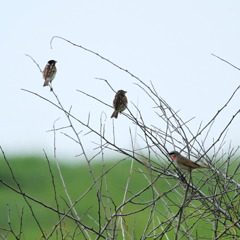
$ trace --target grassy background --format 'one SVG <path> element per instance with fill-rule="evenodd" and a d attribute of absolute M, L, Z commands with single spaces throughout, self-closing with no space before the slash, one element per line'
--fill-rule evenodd
<path fill-rule="evenodd" d="M 102 198 L 105 205 L 114 208 L 114 205 L 118 206 L 122 202 L 127 181 L 129 176 L 131 177 L 127 199 L 141 190 L 148 185 L 148 182 L 140 171 L 141 169 L 148 174 L 144 168 L 137 163 L 134 163 L 133 172 L 130 173 L 131 165 L 131 160 L 126 160 L 121 162 L 111 170 L 111 167 L 118 161 L 107 161 L 103 166 L 101 162 L 92 163 L 92 172 L 97 177 L 101 175 L 104 170 L 110 169 L 106 177 L 96 183 L 102 188 Z M 11 166 L 16 178 L 24 192 L 29 195 L 52 207 L 56 208 L 56 202 L 54 196 L 54 190 L 50 173 L 48 163 L 45 159 L 34 157 L 22 157 L 8 160 Z M 1 184 L 0 187 L 1 196 L 0 205 L 0 227 L 9 229 L 8 220 L 10 216 L 12 226 L 17 234 L 19 231 L 19 221 L 22 210 L 24 211 L 23 220 L 23 230 L 22 239 L 41 239 L 41 233 L 23 197 L 9 189 Z M 92 177 L 87 164 L 71 164 L 61 163 L 60 166 L 69 194 L 74 203 L 93 183 Z M 94 186 L 76 205 L 76 209 L 85 224 L 98 230 L 98 225 L 90 218 L 98 219 L 98 209 L 97 192 Z M 139 239 L 145 228 L 150 212 L 151 207 L 138 213 L 124 217 L 124 226 L 129 235 L 126 239 Z M 46 208 L 30 201 L 32 207 L 35 215 L 47 236 L 58 221 L 58 215 Z M 61 182 L 55 162 L 51 161 L 50 163 L 54 178 L 57 194 L 57 196 L 61 211 L 67 210 L 66 202 L 69 204 Z M 197 236 L 207 237 L 211 239 L 212 234 L 211 227 L 207 221 L 203 220 L 197 222 L 195 231 Z M 0 179 L 16 187 L 17 187 L 4 160 L 1 158 Z M 168 191 L 178 182 L 173 180 L 169 180 L 169 184 L 161 178 L 153 185 L 160 194 Z M 156 208 L 157 216 L 156 220 L 161 221 L 165 219 L 160 214 L 171 216 L 167 209 L 162 201 L 158 201 Z M 65 218 L 63 224 L 64 235 L 73 235 L 76 225 L 72 220 Z M 140 195 L 138 199 L 134 199 L 135 202 L 150 201 L 153 196 L 153 190 L 150 188 Z M 144 209 L 145 205 L 130 203 L 124 208 L 124 213 L 128 213 L 135 210 Z M 164 200 L 169 204 L 172 198 L 178 203 L 176 193 L 170 193 Z M 10 234 L 6 234 L 6 231 L 0 230 L 0 234 L 7 235 L 7 239 L 16 239 Z M 187 223 L 188 227 L 198 219 L 193 216 Z M 179 209 L 172 203 L 171 210 L 175 212 Z M 174 229 L 168 235 L 169 239 L 173 239 Z M 83 236 L 75 236 L 74 239 L 84 239 Z M 52 239 L 58 239 L 55 232 Z M 118 239 L 123 239 L 120 232 Z M 105 220 L 101 218 L 102 226 Z M 192 202 L 197 206 L 199 202 Z M 179 206 L 181 203 L 181 198 L 179 198 Z M 194 213 L 195 209 L 189 209 Z M 106 210 L 109 216 L 112 214 Z M 156 231 L 160 232 L 163 230 L 159 229 Z M 111 201 L 107 196 L 111 196 Z M 201 173 L 195 173 L 196 176 Z M 92 235 L 94 239 L 97 236 Z M 65 239 L 71 239 L 69 236 Z M 211 218 L 211 214 L 207 217 Z M 181 191 L 181 188 L 177 190 Z"/>
<path fill-rule="evenodd" d="M 10 159 L 9 162 L 16 178 L 21 187 L 23 192 L 40 201 L 52 207 L 56 208 L 56 204 L 54 196 L 54 190 L 50 173 L 48 163 L 45 159 L 34 157 L 21 157 L 23 158 Z M 20 227 L 19 221 L 21 214 L 22 208 L 24 208 L 23 223 L 23 236 L 26 239 L 41 239 L 41 233 L 27 205 L 22 196 L 9 189 L 1 184 L 0 187 L 1 192 L 0 211 L 0 227 L 9 229 L 8 220 L 10 214 L 11 221 L 13 229 L 17 232 Z M 116 205 L 118 205 L 122 202 L 126 184 L 129 174 L 131 162 L 126 160 L 122 162 L 112 169 L 111 168 L 117 161 L 108 161 L 104 166 L 99 162 L 93 163 L 93 174 L 97 177 L 101 175 L 103 170 L 111 169 L 103 181 L 98 181 L 99 187 L 102 183 L 102 194 L 105 195 L 109 194 Z M 71 164 L 61 163 L 60 166 L 68 192 L 73 202 L 79 198 L 93 183 L 92 177 L 87 164 Z M 98 209 L 97 193 L 94 185 L 90 192 L 76 205 L 76 209 L 80 217 L 83 217 L 84 223 L 97 229 L 97 225 L 89 218 L 97 219 Z M 40 224 L 46 233 L 50 232 L 58 221 L 58 216 L 51 211 L 31 201 L 30 201 L 36 216 Z M 51 169 L 53 173 L 58 199 L 62 211 L 67 209 L 65 201 L 68 202 L 56 165 L 54 161 L 50 161 Z M 148 184 L 143 178 L 141 174 L 134 171 L 131 175 L 131 179 L 129 189 L 134 193 L 139 191 Z M 131 224 L 138 224 L 135 229 L 138 233 L 137 228 L 141 229 L 147 220 L 147 211 L 125 218 L 127 226 L 131 229 Z M 2 158 L 1 163 L 0 178 L 17 189 L 17 187 L 6 164 Z M 65 218 L 64 223 L 65 236 L 72 233 L 76 226 L 74 222 Z M 126 213 L 135 209 L 140 209 L 136 206 L 131 204 L 125 208 Z M 141 198 L 150 200 L 150 196 L 145 191 Z M 109 198 L 103 198 L 106 206 L 109 202 Z M 136 218 L 141 214 L 141 218 L 136 222 Z M 10 234 L 8 234 L 8 239 L 14 239 Z M 6 235 L 6 232 L 0 230 L 0 233 Z M 108 189 L 104 188 L 106 183 L 108 183 Z M 80 237 L 75 237 L 75 239 L 83 239 Z M 138 171 L 140 166 L 135 167 Z M 127 194 L 128 197 L 132 194 Z"/>

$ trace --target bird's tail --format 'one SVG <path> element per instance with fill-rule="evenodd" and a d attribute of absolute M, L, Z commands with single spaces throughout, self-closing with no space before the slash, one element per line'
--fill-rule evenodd
<path fill-rule="evenodd" d="M 49 84 L 48 80 L 45 80 L 44 85 L 43 83 L 43 87 L 50 85 Z"/>
<path fill-rule="evenodd" d="M 113 117 L 116 118 L 118 117 L 118 111 L 116 109 L 111 116 L 112 119 Z"/>

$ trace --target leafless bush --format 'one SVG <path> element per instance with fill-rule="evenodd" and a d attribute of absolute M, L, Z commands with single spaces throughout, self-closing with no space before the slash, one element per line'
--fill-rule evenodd
<path fill-rule="evenodd" d="M 56 92 L 52 91 L 56 101 L 50 100 L 30 90 L 22 89 L 23 91 L 41 99 L 59 110 L 67 120 L 67 125 L 57 129 L 53 123 L 55 157 L 59 175 L 65 192 L 65 196 L 59 196 L 55 180 L 56 176 L 52 170 L 51 163 L 48 159 L 48 154 L 44 152 L 49 167 L 49 171 L 54 192 L 55 205 L 54 207 L 24 192 L 2 148 L 2 154 L 11 172 L 11 176 L 16 184 L 11 184 L 0 179 L 1 183 L 12 191 L 22 196 L 31 213 L 32 217 L 41 233 L 41 239 L 186 239 L 240 239 L 240 212 L 239 207 L 240 203 L 239 164 L 238 148 L 230 145 L 228 149 L 224 148 L 226 134 L 232 123 L 239 113 L 240 109 L 229 118 L 228 123 L 216 134 L 210 145 L 209 135 L 215 123 L 224 112 L 238 91 L 240 86 L 236 88 L 221 109 L 216 112 L 206 125 L 200 125 L 197 132 L 193 132 L 189 126 L 191 119 L 186 121 L 158 94 L 152 83 L 146 83 L 130 72 L 97 53 L 61 37 L 55 36 L 51 41 L 58 39 L 90 53 L 129 75 L 135 80 L 135 87 L 141 89 L 144 95 L 151 101 L 154 116 L 158 116 L 158 126 L 147 124 L 142 110 L 133 102 L 122 115 L 129 120 L 129 135 L 132 145 L 125 149 L 116 144 L 113 125 L 113 137 L 108 137 L 105 133 L 104 121 L 100 117 L 100 128 L 96 130 L 91 126 L 90 119 L 85 121 L 76 116 L 68 109 L 64 107 Z M 59 130 L 79 146 L 81 156 L 87 163 L 91 178 L 91 183 L 84 192 L 80 191 L 77 198 L 73 198 L 69 192 L 60 168 L 56 151 L 56 134 Z M 172 163 L 167 153 L 174 149 L 179 151 L 191 159 L 204 162 L 208 169 L 190 173 L 179 170 Z M 121 202 L 112 194 L 111 187 L 108 175 L 127 159 L 131 161 L 127 183 L 122 183 Z M 57 215 L 57 220 L 52 225 L 52 230 L 48 232 L 43 228 L 34 209 L 33 205 L 40 205 Z M 1 232 L 0 237 L 5 240 L 10 235 L 15 239 L 23 239 L 24 227 L 22 226 L 24 209 L 19 217 L 19 230 L 13 228 L 11 222 L 11 210 L 9 208 L 8 227 L 0 228 Z M 99 143 L 96 143 L 95 155 L 89 156 L 82 142 L 82 138 L 87 135 L 99 136 Z M 89 209 L 94 203 L 95 217 L 88 213 L 88 209 L 83 213 L 78 211 L 83 199 L 88 197 L 92 192 L 95 198 L 89 198 Z M 105 151 L 118 152 L 122 158 L 113 163 L 111 167 L 106 167 Z M 133 180 L 133 172 L 140 175 L 145 185 L 137 191 L 133 191 L 131 187 Z M 101 99 L 88 93 L 78 90 L 79 94 L 83 94 L 106 107 L 111 107 L 111 104 L 105 102 Z M 99 174 L 93 171 L 93 159 L 102 160 L 102 168 Z M 64 223 L 67 219 L 74 227 L 66 233 Z M 107 79 L 101 79 L 109 88 L 114 89 Z M 140 223 L 145 225 L 141 231 L 135 227 Z M 79 126 L 84 129 L 85 134 L 80 137 Z M 64 133 L 64 128 L 71 129 L 72 134 Z M 64 208 L 59 202 L 63 200 L 65 204 Z M 167 185 L 167 189 L 162 187 Z"/>

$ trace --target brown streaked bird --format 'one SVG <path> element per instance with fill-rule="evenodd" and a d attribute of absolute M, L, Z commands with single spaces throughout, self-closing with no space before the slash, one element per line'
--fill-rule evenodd
<path fill-rule="evenodd" d="M 43 77 L 45 81 L 43 85 L 43 87 L 48 86 L 50 85 L 53 80 L 56 74 L 57 70 L 56 66 L 55 65 L 57 61 L 53 60 L 49 60 L 47 64 L 44 69 L 43 73 Z M 51 89 L 50 89 L 52 92 L 52 87 L 50 86 Z"/>
<path fill-rule="evenodd" d="M 118 117 L 118 113 L 121 113 L 126 109 L 128 101 L 127 97 L 125 95 L 127 92 L 128 91 L 120 90 L 116 93 L 113 103 L 114 111 L 112 115 L 111 114 L 111 118 L 116 118 Z"/>
<path fill-rule="evenodd" d="M 172 158 L 174 163 L 178 168 L 183 169 L 190 171 L 194 169 L 201 168 L 207 168 L 207 167 L 199 165 L 199 164 L 194 162 L 187 158 L 183 156 L 178 152 L 177 151 L 173 151 L 169 153 L 170 157 Z"/>

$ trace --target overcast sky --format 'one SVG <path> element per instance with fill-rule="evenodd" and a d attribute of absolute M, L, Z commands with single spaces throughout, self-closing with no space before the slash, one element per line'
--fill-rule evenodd
<path fill-rule="evenodd" d="M 196 116 L 191 126 L 195 132 L 201 122 L 207 123 L 228 99 L 240 82 L 240 72 L 211 55 L 213 53 L 240 67 L 240 2 L 219 0 L 187 1 L 104 0 L 100 1 L 65 0 L 39 1 L 24 0 L 19 1 L 5 1 L 1 5 L 1 66 L 2 70 L 0 144 L 7 154 L 28 154 L 41 153 L 44 148 L 51 157 L 53 153 L 53 134 L 46 131 L 51 129 L 55 120 L 59 118 L 56 127 L 66 126 L 66 120 L 63 114 L 48 103 L 20 89 L 24 88 L 37 93 L 51 100 L 55 100 L 48 88 L 43 88 L 43 79 L 38 68 L 25 54 L 31 55 L 43 69 L 49 59 L 56 59 L 58 71 L 53 83 L 54 90 L 66 108 L 72 107 L 73 113 L 82 120 L 86 121 L 90 112 L 92 126 L 99 130 L 100 117 L 103 112 L 109 117 L 106 121 L 107 131 L 112 131 L 111 108 L 102 105 L 76 91 L 78 89 L 93 95 L 112 105 L 114 94 L 105 83 L 95 78 L 106 78 L 116 90 L 125 89 L 130 102 L 137 103 L 140 108 L 148 107 L 143 92 L 134 85 L 135 79 L 97 57 L 58 39 L 53 40 L 53 49 L 49 48 L 51 38 L 57 35 L 97 52 L 122 67 L 129 70 L 146 83 L 152 81 L 158 93 L 162 97 L 176 110 L 180 110 L 179 115 L 185 120 Z M 73 157 L 79 153 L 79 149 L 74 142 L 59 132 L 57 136 L 57 147 L 59 155 L 65 157 Z M 129 120 L 121 115 L 115 122 L 116 132 L 119 144 L 126 147 L 130 146 L 129 129 Z M 231 117 L 240 107 L 239 93 L 238 93 L 222 116 L 222 120 L 216 123 L 216 131 L 224 127 Z M 239 134 L 240 118 L 236 117 L 229 132 L 227 140 L 231 140 L 234 146 L 239 146 Z M 153 116 L 146 116 L 149 125 L 153 121 L 156 126 L 158 119 Z M 86 137 L 85 146 L 89 151 L 92 147 L 90 142 L 95 140 Z M 77 126 L 79 131 L 83 130 L 81 126 Z M 129 109 L 133 107 L 129 102 Z"/>

